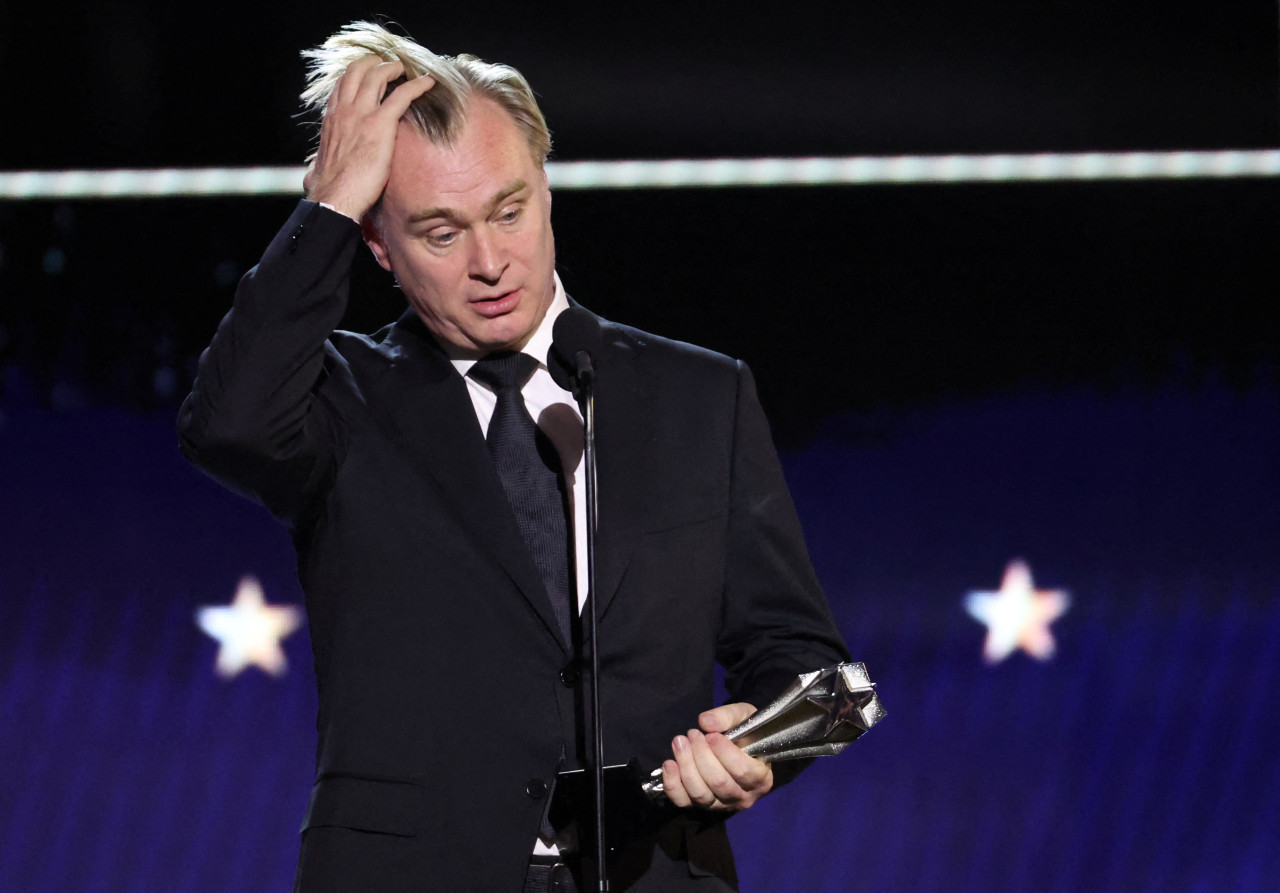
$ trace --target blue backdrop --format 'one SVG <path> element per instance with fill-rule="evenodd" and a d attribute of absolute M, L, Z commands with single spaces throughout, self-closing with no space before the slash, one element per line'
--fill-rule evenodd
<path fill-rule="evenodd" d="M 807 448 L 783 455 L 817 567 L 855 658 L 866 661 L 890 716 L 840 757 L 826 760 L 731 824 L 746 891 L 1260 890 L 1280 876 L 1280 673 L 1280 511 L 1280 398 L 1270 384 L 1241 391 L 1202 383 L 1151 390 L 1041 392 L 831 420 Z M 252 667 L 228 681 L 214 674 L 217 645 L 194 622 L 199 606 L 229 604 L 243 575 L 258 577 L 270 603 L 301 604 L 287 537 L 261 510 L 220 490 L 179 459 L 171 417 L 108 411 L 14 411 L 0 423 L 0 891 L 263 891 L 289 889 L 312 767 L 315 700 L 305 628 L 284 640 L 289 670 L 278 679 Z M 963 609 L 966 592 L 998 589 L 1008 561 L 1026 559 L 1039 588 L 1069 592 L 1072 607 L 1052 625 L 1057 655 L 1042 663 L 1019 651 L 991 666 L 981 658 L 986 630 Z"/>

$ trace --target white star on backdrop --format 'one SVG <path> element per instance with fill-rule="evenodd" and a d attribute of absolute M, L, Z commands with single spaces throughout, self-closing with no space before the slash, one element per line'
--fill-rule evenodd
<path fill-rule="evenodd" d="M 1021 560 L 1013 560 L 1007 565 L 999 591 L 974 591 L 966 595 L 964 602 L 967 612 L 988 628 L 982 656 L 988 664 L 998 664 L 1018 648 L 1040 661 L 1050 660 L 1055 650 L 1055 642 L 1048 625 L 1065 613 L 1070 604 L 1069 594 L 1061 590 L 1035 590 L 1028 564 Z"/>
<path fill-rule="evenodd" d="M 302 611 L 295 606 L 266 604 L 261 584 L 253 576 L 245 576 L 240 582 L 232 603 L 228 606 L 203 606 L 196 611 L 197 623 L 205 633 L 220 643 L 215 669 L 222 678 L 233 678 L 250 665 L 255 665 L 273 676 L 281 676 L 286 670 L 288 665 L 280 643 L 300 626 L 303 618 Z"/>

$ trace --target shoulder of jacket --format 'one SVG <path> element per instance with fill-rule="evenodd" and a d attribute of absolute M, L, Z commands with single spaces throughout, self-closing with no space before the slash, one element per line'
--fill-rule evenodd
<path fill-rule="evenodd" d="M 644 365 L 706 375 L 737 375 L 739 362 L 725 354 L 686 342 L 649 333 L 629 326 L 602 320 L 606 343 L 622 350 L 630 352 L 636 360 Z"/>

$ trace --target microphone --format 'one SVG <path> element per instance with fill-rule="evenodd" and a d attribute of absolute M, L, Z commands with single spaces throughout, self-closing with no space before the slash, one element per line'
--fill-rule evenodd
<path fill-rule="evenodd" d="M 603 344 L 603 334 L 598 319 L 583 308 L 573 306 L 560 314 L 553 325 L 553 343 L 548 355 L 547 365 L 556 384 L 572 392 L 582 411 L 586 492 L 586 539 L 588 591 L 587 605 L 584 614 L 584 644 L 591 671 L 587 678 L 587 696 L 591 705 L 591 728 L 583 731 L 589 734 L 588 760 L 591 771 L 594 858 L 597 877 L 597 893 L 607 893 L 605 825 L 605 788 L 603 726 L 600 702 L 599 611 L 596 587 L 596 533 L 598 509 L 595 432 L 594 359 Z"/>
<path fill-rule="evenodd" d="M 598 319 L 584 308 L 571 307 L 558 316 L 553 327 L 553 344 L 549 352 L 547 365 L 554 381 L 561 387 L 572 392 L 577 400 L 582 401 L 583 377 L 589 378 L 594 372 L 594 360 L 603 342 L 603 334 Z"/>

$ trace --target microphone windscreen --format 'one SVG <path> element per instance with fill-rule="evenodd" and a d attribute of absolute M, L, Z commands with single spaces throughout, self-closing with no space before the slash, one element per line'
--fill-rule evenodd
<path fill-rule="evenodd" d="M 603 335 L 598 319 L 588 311 L 580 307 L 572 307 L 558 315 L 553 328 L 553 344 L 565 357 L 574 357 L 580 351 L 585 351 L 594 357 L 602 343 Z"/>
<path fill-rule="evenodd" d="M 570 307 L 558 316 L 553 327 L 553 343 L 546 363 L 554 381 L 561 387 L 576 393 L 575 380 L 577 365 L 576 358 L 579 352 L 585 352 L 594 359 L 603 341 L 603 334 L 598 319 L 588 311 L 579 307 Z"/>

